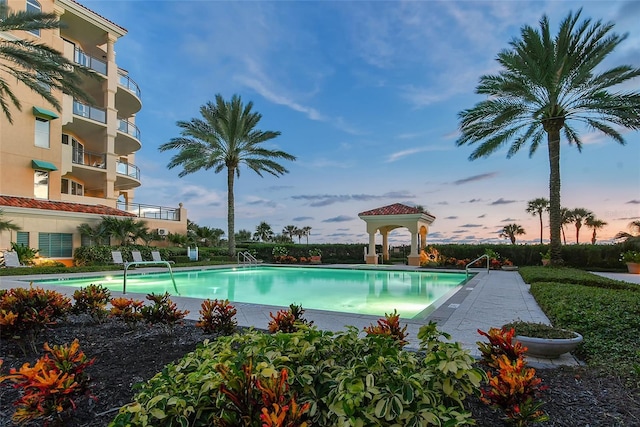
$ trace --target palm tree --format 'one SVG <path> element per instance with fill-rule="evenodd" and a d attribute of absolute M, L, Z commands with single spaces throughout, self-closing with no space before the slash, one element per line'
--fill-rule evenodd
<path fill-rule="evenodd" d="M 267 242 L 273 239 L 274 233 L 270 225 L 263 221 L 257 226 L 254 234 L 254 238 L 260 241 Z"/>
<path fill-rule="evenodd" d="M 298 228 L 294 225 L 288 225 L 284 227 L 282 231 L 282 234 L 288 236 L 291 241 L 293 241 L 293 236 L 297 234 L 297 232 Z"/>
<path fill-rule="evenodd" d="M 248 230 L 244 229 L 240 229 L 235 235 L 235 239 L 239 241 L 244 242 L 250 241 L 252 237 L 252 233 Z"/>
<path fill-rule="evenodd" d="M 640 129 L 640 91 L 620 91 L 619 85 L 640 75 L 640 69 L 625 65 L 602 70 L 601 66 L 607 57 L 626 37 L 611 32 L 614 24 L 598 21 L 593 24 L 589 18 L 578 24 L 580 9 L 576 14 L 571 13 L 562 21 L 557 35 L 552 36 L 547 16 L 542 17 L 539 30 L 527 25 L 522 27 L 520 37 L 510 42 L 510 48 L 500 52 L 496 58 L 502 67 L 498 75 L 481 76 L 476 92 L 488 97 L 471 108 L 459 113 L 461 133 L 457 146 L 482 142 L 470 155 L 471 160 L 487 156 L 505 145 L 510 144 L 507 157 L 513 156 L 528 142 L 530 157 L 546 141 L 550 169 L 549 182 L 549 200 L 551 264 L 562 264 L 560 232 L 561 228 L 560 177 L 560 142 L 561 134 L 580 151 L 583 145 L 578 130 L 570 122 L 579 122 L 599 131 L 621 144 L 626 144 L 618 128 Z"/>
<path fill-rule="evenodd" d="M 235 221 L 234 178 L 240 176 L 240 165 L 244 164 L 260 176 L 265 172 L 278 177 L 289 171 L 275 160 L 281 159 L 295 161 L 296 157 L 283 151 L 266 149 L 261 144 L 280 135 L 278 131 L 259 131 L 256 127 L 262 116 L 256 112 L 252 112 L 253 103 L 251 102 L 244 106 L 239 96 L 234 95 L 229 103 L 220 94 L 216 94 L 215 103 L 209 102 L 199 109 L 203 119 L 195 118 L 188 122 L 180 121 L 176 123 L 182 130 L 181 137 L 174 138 L 159 147 L 160 151 L 179 150 L 168 165 L 169 169 L 182 165 L 183 169 L 179 174 L 180 177 L 193 173 L 202 169 L 206 170 L 213 169 L 215 173 L 227 170 L 229 256 L 235 256 Z"/>
<path fill-rule="evenodd" d="M 0 210 L 0 232 L 2 231 L 9 230 L 18 231 L 22 229 L 10 220 L 3 220 L 2 217 L 4 214 L 3 210 Z"/>
<path fill-rule="evenodd" d="M 502 238 L 506 238 L 510 239 L 511 243 L 514 244 L 516 243 L 516 235 L 523 235 L 527 233 L 524 230 L 520 225 L 514 223 L 510 224 L 504 226 L 502 231 L 499 236 Z"/>
<path fill-rule="evenodd" d="M 529 201 L 527 206 L 526 211 L 534 216 L 538 215 L 540 222 L 540 244 L 543 244 L 543 227 L 542 214 L 544 211 L 548 211 L 549 207 L 549 201 L 545 198 L 537 198 Z"/>
<path fill-rule="evenodd" d="M 593 230 L 591 242 L 594 246 L 596 244 L 597 238 L 597 230 L 604 228 L 607 224 L 607 222 L 598 219 L 593 216 L 589 216 L 585 221 L 585 225 Z"/>
<path fill-rule="evenodd" d="M 565 245 L 567 244 L 566 240 L 565 227 L 567 225 L 573 223 L 573 218 L 571 214 L 571 211 L 567 208 L 562 207 L 561 209 L 560 216 L 561 229 L 563 241 Z"/>
<path fill-rule="evenodd" d="M 90 102 L 94 100 L 81 88 L 82 80 L 80 73 L 87 75 L 93 74 L 90 70 L 68 60 L 59 52 L 45 45 L 20 38 L 15 39 L 0 38 L 0 96 L 0 105 L 9 123 L 13 123 L 10 108 L 11 103 L 20 112 L 22 107 L 19 99 L 13 92 L 6 78 L 10 77 L 22 83 L 50 103 L 57 111 L 61 111 L 61 105 L 52 89 L 58 90 L 71 95 L 75 98 Z M 5 2 L 0 2 L 0 32 L 26 31 L 56 29 L 62 26 L 56 13 L 36 13 L 24 11 L 10 11 Z"/>
<path fill-rule="evenodd" d="M 622 239 L 626 242 L 632 243 L 636 242 L 640 243 L 640 220 L 634 220 L 628 224 L 628 228 L 630 229 L 631 233 L 626 232 L 622 231 L 617 233 L 613 238 L 617 240 Z"/>
<path fill-rule="evenodd" d="M 144 240 L 149 235 L 149 231 L 144 221 L 138 221 L 133 218 L 127 217 L 128 218 L 106 217 L 102 217 L 102 226 L 105 230 L 105 235 L 119 239 L 121 246 L 126 246 L 127 244 L 134 243 L 139 239 Z"/>
<path fill-rule="evenodd" d="M 104 225 L 104 221 L 99 223 L 93 227 L 87 223 L 84 223 L 78 226 L 77 229 L 81 236 L 89 238 L 89 244 L 90 246 L 102 244 L 106 239 L 108 237 L 107 230 Z"/>
<path fill-rule="evenodd" d="M 306 243 L 308 246 L 309 240 L 309 238 L 312 227 L 308 226 L 306 226 L 302 228 L 302 229 L 306 238 Z"/>
<path fill-rule="evenodd" d="M 590 210 L 583 208 L 575 208 L 569 212 L 570 217 L 576 228 L 576 244 L 579 244 L 579 233 L 584 221 L 586 221 L 594 215 Z"/>

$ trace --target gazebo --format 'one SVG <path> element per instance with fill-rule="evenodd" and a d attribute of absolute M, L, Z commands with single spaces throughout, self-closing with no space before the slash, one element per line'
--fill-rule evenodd
<path fill-rule="evenodd" d="M 420 250 L 426 246 L 426 238 L 429 227 L 435 219 L 433 215 L 418 208 L 398 203 L 359 213 L 358 216 L 367 223 L 367 232 L 369 236 L 369 245 L 366 260 L 367 264 L 378 264 L 378 255 L 375 250 L 375 235 L 378 230 L 382 236 L 383 260 L 389 260 L 388 241 L 388 233 L 396 228 L 405 227 L 411 232 L 411 249 L 408 259 L 408 264 L 414 266 L 420 266 Z"/>

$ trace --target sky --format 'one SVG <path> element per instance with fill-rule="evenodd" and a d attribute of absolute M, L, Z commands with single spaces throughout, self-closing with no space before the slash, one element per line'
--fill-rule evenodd
<path fill-rule="evenodd" d="M 436 217 L 427 237 L 427 243 L 509 243 L 498 235 L 506 224 L 517 223 L 527 231 L 517 243 L 537 243 L 540 237 L 539 219 L 526 212 L 527 201 L 548 196 L 548 153 L 544 145 L 530 158 L 527 147 L 508 160 L 506 147 L 486 158 L 468 161 L 474 146 L 456 147 L 459 130 L 458 113 L 484 99 L 474 92 L 481 76 L 500 71 L 495 58 L 519 32 L 523 24 L 537 27 L 542 15 L 547 14 L 554 34 L 562 18 L 582 7 L 582 17 L 614 22 L 614 32 L 629 36 L 607 59 L 607 68 L 622 64 L 640 67 L 640 1 L 239 1 L 191 1 L 79 0 L 84 5 L 129 31 L 116 44 L 116 61 L 141 87 L 143 107 L 135 119 L 141 131 L 142 148 L 136 155 L 135 164 L 140 167 L 142 186 L 136 190 L 134 202 L 173 207 L 182 201 L 192 222 L 227 231 L 227 174 L 204 170 L 179 178 L 180 167 L 166 169 L 175 152 L 159 152 L 158 147 L 181 134 L 176 122 L 200 117 L 199 108 L 220 94 L 227 100 L 237 94 L 263 116 L 257 129 L 282 132 L 264 146 L 297 156 L 296 162 L 281 162 L 290 172 L 280 177 L 260 176 L 243 166 L 235 183 L 235 229 L 254 232 L 259 222 L 266 221 L 278 235 L 285 226 L 312 227 L 308 243 L 367 243 L 366 225 L 358 213 L 395 203 L 421 206 Z M 562 141 L 561 151 L 562 205 L 568 208 L 587 208 L 609 225 L 598 232 L 598 243 L 605 243 L 640 215 L 640 132 L 624 131 L 625 146 L 585 128 L 581 134 L 584 144 L 582 152 Z M 391 245 L 411 244 L 407 229 L 397 229 L 388 236 Z M 591 230 L 581 229 L 580 243 L 590 243 Z M 567 229 L 568 242 L 575 242 L 575 226 Z M 638 90 L 640 78 L 621 89 Z M 548 241 L 548 219 L 545 213 L 544 239 Z"/>

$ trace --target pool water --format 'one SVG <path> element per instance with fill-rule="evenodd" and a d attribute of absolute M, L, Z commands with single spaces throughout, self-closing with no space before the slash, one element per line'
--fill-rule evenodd
<path fill-rule="evenodd" d="M 287 307 L 294 302 L 304 308 L 339 312 L 382 316 L 395 310 L 404 318 L 423 318 L 456 291 L 466 279 L 465 273 L 446 273 L 436 272 L 358 269 L 305 268 L 292 267 L 245 267 L 173 272 L 176 285 L 175 289 L 168 273 L 136 274 L 129 273 L 127 277 L 127 293 L 147 294 L 168 292 L 173 295 L 177 292 L 179 296 L 203 299 L 228 299 L 233 302 L 238 302 Z M 90 284 L 100 284 L 114 291 L 123 291 L 123 275 L 35 281 L 40 284 L 85 287 Z"/>

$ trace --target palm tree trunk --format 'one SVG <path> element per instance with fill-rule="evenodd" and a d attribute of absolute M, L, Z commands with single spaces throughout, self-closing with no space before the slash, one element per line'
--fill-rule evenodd
<path fill-rule="evenodd" d="M 540 244 L 543 244 L 543 224 L 542 215 L 542 211 L 539 212 L 540 228 Z"/>
<path fill-rule="evenodd" d="M 596 228 L 593 229 L 592 240 L 591 238 L 592 245 L 595 245 L 596 243 Z"/>
<path fill-rule="evenodd" d="M 231 258 L 235 257 L 235 251 L 236 247 L 234 225 L 235 218 L 234 205 L 234 168 L 227 167 L 228 195 L 228 242 L 229 244 L 228 253 Z"/>
<path fill-rule="evenodd" d="M 550 170 L 549 181 L 549 189 L 550 193 L 549 202 L 550 234 L 550 250 L 551 254 L 550 265 L 561 265 L 563 262 L 561 252 L 561 238 L 560 234 L 562 225 L 561 220 L 560 187 L 561 189 L 560 172 L 560 130 L 564 124 L 563 119 L 551 119 L 544 124 L 545 131 L 547 132 Z"/>
<path fill-rule="evenodd" d="M 579 233 L 581 226 L 580 227 L 577 223 L 576 226 L 576 244 L 579 244 Z"/>

